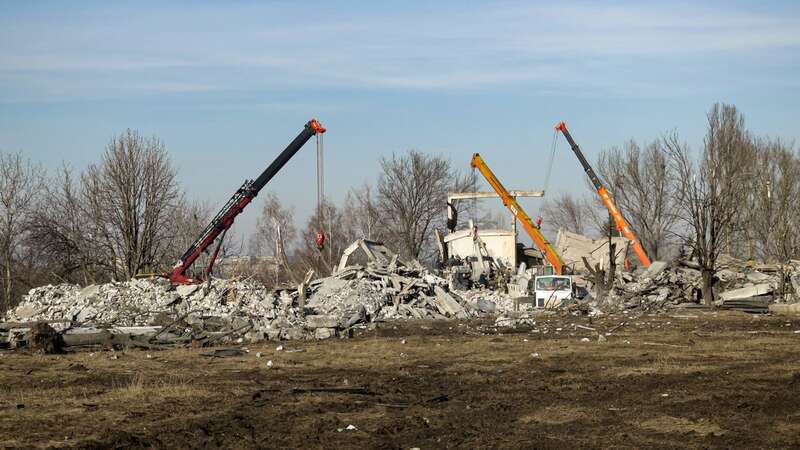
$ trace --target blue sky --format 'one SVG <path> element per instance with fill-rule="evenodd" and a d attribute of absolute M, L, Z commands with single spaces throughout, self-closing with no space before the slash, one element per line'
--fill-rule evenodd
<path fill-rule="evenodd" d="M 0 151 L 20 151 L 52 168 L 65 161 L 78 168 L 97 159 L 110 137 L 130 127 L 162 138 L 180 171 L 180 180 L 191 195 L 221 205 L 244 178 L 254 178 L 295 135 L 309 118 L 316 117 L 326 126 L 326 189 L 338 201 L 349 188 L 374 179 L 380 157 L 412 148 L 445 155 L 467 171 L 471 153 L 479 151 L 509 188 L 541 188 L 555 123 L 564 119 L 591 160 L 603 148 L 622 144 L 626 139 L 648 140 L 676 128 L 691 145 L 701 144 L 705 113 L 716 100 L 737 104 L 754 132 L 796 141 L 800 102 L 800 9 L 795 2 L 570 2 L 354 2 L 1 2 L 0 7 Z M 315 204 L 314 147 L 309 146 L 267 187 L 293 206 L 302 220 Z M 559 143 L 549 194 L 584 190 L 581 169 L 563 141 Z M 252 227 L 258 212 L 248 210 L 242 219 L 244 232 Z M 541 200 L 526 200 L 531 215 L 536 215 Z"/>

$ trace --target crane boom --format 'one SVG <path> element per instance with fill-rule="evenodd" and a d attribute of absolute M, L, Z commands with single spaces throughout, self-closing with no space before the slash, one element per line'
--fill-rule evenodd
<path fill-rule="evenodd" d="M 554 268 L 557 274 L 562 274 L 564 267 L 564 262 L 549 242 L 540 231 L 533 223 L 531 219 L 515 199 L 510 194 L 489 168 L 478 153 L 474 153 L 471 162 L 471 166 L 479 170 L 484 177 L 500 197 L 503 203 L 521 223 L 523 227 L 532 239 L 535 245 L 544 253 L 545 257 Z"/>
<path fill-rule="evenodd" d="M 190 246 L 170 272 L 169 277 L 173 283 L 190 283 L 195 281 L 186 274 L 188 270 L 200 255 L 212 245 L 217 238 L 224 235 L 233 224 L 235 219 L 258 194 L 261 190 L 303 146 L 310 138 L 326 131 L 316 119 L 311 119 L 299 134 L 255 180 L 246 180 L 205 228 L 198 239 Z M 221 238 L 217 248 L 214 252 L 206 272 L 210 273 L 219 250 Z"/>
<path fill-rule="evenodd" d="M 637 257 L 644 267 L 649 267 L 651 262 L 644 249 L 635 234 L 614 202 L 609 192 L 602 184 L 599 178 L 583 154 L 580 148 L 573 139 L 564 122 L 562 120 L 555 128 L 562 133 L 570 145 L 572 150 L 579 160 L 585 172 L 589 177 L 602 201 L 612 217 L 618 230 L 627 238 L 631 241 L 633 250 Z"/>

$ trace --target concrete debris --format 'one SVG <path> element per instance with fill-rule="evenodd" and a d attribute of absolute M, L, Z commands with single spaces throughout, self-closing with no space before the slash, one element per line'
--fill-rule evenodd
<path fill-rule="evenodd" d="M 455 291 L 459 296 L 464 299 L 471 308 L 475 310 L 487 313 L 509 312 L 514 310 L 514 296 L 501 291 L 484 289 L 473 289 L 475 290 Z"/>
<path fill-rule="evenodd" d="M 446 280 L 431 273 L 415 262 L 402 262 L 378 243 L 358 241 L 358 248 L 367 247 L 373 257 L 364 265 L 340 266 L 333 276 L 310 281 L 305 285 L 306 302 L 301 305 L 298 289 L 271 290 L 252 280 L 214 279 L 208 284 L 172 286 L 167 280 L 156 278 L 81 287 L 67 284 L 45 286 L 32 289 L 17 308 L 7 313 L 6 322 L 25 324 L 37 321 L 47 321 L 58 331 L 74 330 L 77 326 L 92 329 L 91 337 L 70 337 L 72 343 L 119 345 L 125 341 L 107 330 L 125 327 L 154 327 L 146 333 L 122 333 L 140 345 L 168 342 L 194 342 L 209 345 L 230 342 L 255 342 L 271 340 L 325 339 L 352 334 L 352 329 L 374 322 L 409 319 L 418 320 L 465 319 L 497 309 L 496 297 L 484 298 L 476 295 L 468 301 L 455 292 L 449 291 Z M 12 333 L 6 332 L 8 342 Z"/>
<path fill-rule="evenodd" d="M 355 257 L 343 258 L 333 276 L 312 280 L 310 274 L 300 288 L 272 289 L 249 279 L 215 279 L 201 285 L 173 285 L 161 278 L 141 279 L 83 287 L 67 284 L 42 286 L 32 289 L 18 306 L 9 312 L 0 326 L 0 347 L 19 347 L 36 345 L 46 352 L 57 351 L 63 346 L 137 347 L 147 349 L 160 345 L 190 344 L 208 346 L 235 343 L 285 340 L 326 339 L 352 336 L 355 329 L 372 327 L 375 322 L 403 320 L 463 320 L 490 314 L 496 316 L 494 327 L 535 326 L 537 319 L 551 314 L 596 315 L 619 312 L 658 312 L 676 308 L 703 307 L 701 273 L 694 261 L 655 262 L 640 274 L 618 271 L 613 289 L 600 299 L 589 284 L 589 291 L 573 289 L 572 295 L 555 310 L 539 308 L 530 293 L 536 274 L 524 265 L 510 274 L 512 283 L 492 289 L 457 289 L 450 280 L 437 276 L 414 261 L 402 261 L 378 242 L 357 241 L 350 249 L 350 254 L 360 248 L 366 256 L 364 264 L 354 264 Z M 800 283 L 800 261 L 781 266 L 744 264 L 728 257 L 713 278 L 718 307 L 752 312 L 785 311 L 771 306 L 775 303 L 794 303 Z"/>
<path fill-rule="evenodd" d="M 800 315 L 800 303 L 795 303 L 791 304 L 770 304 L 768 308 L 770 312 L 774 314 L 785 315 Z"/>
<path fill-rule="evenodd" d="M 28 338 L 27 336 L 28 345 L 32 350 L 47 354 L 53 354 L 62 353 L 64 344 L 62 337 L 55 329 L 46 323 L 38 322 L 33 325 L 28 332 Z"/>
<path fill-rule="evenodd" d="M 651 279 L 657 276 L 662 272 L 668 267 L 668 263 L 664 261 L 653 261 L 650 266 L 646 268 L 639 278 Z"/>
<path fill-rule="evenodd" d="M 769 284 L 764 283 L 730 290 L 720 293 L 719 298 L 724 302 L 730 300 L 739 300 L 764 295 L 771 293 L 775 289 Z M 759 274 L 764 276 L 763 274 Z"/>
<path fill-rule="evenodd" d="M 592 306 L 610 312 L 629 310 L 638 310 L 654 312 L 681 307 L 702 307 L 702 276 L 697 263 L 693 261 L 679 260 L 671 263 L 656 261 L 638 275 L 626 272 L 617 273 L 614 288 L 601 302 L 592 299 Z M 713 287 L 717 300 L 715 306 L 725 309 L 732 309 L 749 312 L 768 312 L 769 303 L 777 302 L 795 302 L 797 293 L 792 282 L 800 271 L 800 264 L 792 264 L 784 266 L 784 283 L 781 283 L 781 270 L 760 271 L 753 266 L 726 256 L 720 269 L 713 276 Z M 778 291 L 783 284 L 783 292 Z"/>
<path fill-rule="evenodd" d="M 580 270 L 583 270 L 582 258 L 586 258 L 593 267 L 599 263 L 601 268 L 609 267 L 609 251 L 607 238 L 595 239 L 579 234 L 560 229 L 557 234 L 555 245 L 556 250 L 567 265 L 573 265 Z M 627 238 L 621 237 L 614 237 L 611 242 L 616 245 L 615 264 L 621 268 L 624 264 L 625 257 L 630 242 Z"/>
<path fill-rule="evenodd" d="M 327 328 L 335 328 L 339 326 L 339 320 L 337 317 L 329 315 L 309 315 L 305 317 L 306 321 L 306 328 L 310 329 Z"/>

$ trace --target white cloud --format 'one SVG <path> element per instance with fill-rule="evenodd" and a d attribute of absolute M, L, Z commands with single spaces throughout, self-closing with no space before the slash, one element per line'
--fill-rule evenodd
<path fill-rule="evenodd" d="M 397 12 L 329 8 L 301 17 L 293 9 L 249 4 L 239 11 L 233 6 L 204 4 L 200 10 L 188 14 L 181 8 L 143 11 L 119 23 L 94 17 L 78 17 L 45 34 L 40 28 L 55 23 L 24 23 L 0 29 L 0 73 L 27 72 L 42 73 L 41 82 L 91 89 L 91 82 L 75 82 L 74 72 L 89 80 L 93 77 L 111 78 L 120 86 L 134 92 L 176 92 L 306 85 L 417 89 L 478 88 L 495 85 L 535 83 L 543 90 L 551 85 L 592 83 L 612 90 L 618 83 L 616 70 L 622 66 L 639 86 L 657 85 L 658 79 L 649 69 L 660 64 L 671 71 L 693 60 L 739 60 L 766 51 L 796 51 L 800 43 L 800 20 L 790 15 L 695 6 L 646 5 L 636 2 L 607 6 L 595 3 L 551 2 L 532 6 L 528 3 L 473 5 L 454 10 L 448 5 L 419 12 L 410 3 Z M 138 83 L 141 72 L 149 74 L 147 83 Z M 48 79 L 45 72 L 55 72 L 62 76 Z"/>

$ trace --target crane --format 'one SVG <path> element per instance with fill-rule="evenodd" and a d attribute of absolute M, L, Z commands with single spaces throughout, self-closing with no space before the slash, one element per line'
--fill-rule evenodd
<path fill-rule="evenodd" d="M 631 241 L 631 245 L 635 254 L 644 267 L 649 267 L 651 262 L 644 249 L 635 234 L 614 202 L 609 192 L 603 185 L 577 144 L 573 139 L 564 122 L 557 123 L 555 129 L 563 134 L 583 167 L 585 172 L 589 177 L 602 201 L 613 219 L 618 230 L 627 238 Z"/>
<path fill-rule="evenodd" d="M 326 129 L 315 119 L 311 119 L 297 136 L 255 180 L 246 180 L 205 228 L 198 239 L 194 241 L 172 269 L 167 275 L 173 283 L 185 284 L 202 281 L 191 277 L 186 273 L 199 256 L 205 251 L 219 238 L 216 248 L 211 256 L 208 266 L 205 272 L 206 277 L 210 274 L 226 233 L 233 224 L 235 219 L 263 188 L 304 145 L 310 138 L 325 133 Z"/>
<path fill-rule="evenodd" d="M 534 243 L 544 254 L 546 259 L 554 268 L 555 272 L 559 275 L 563 273 L 565 266 L 563 261 L 560 256 L 527 214 L 496 177 L 483 160 L 479 153 L 475 153 L 472 157 L 471 163 L 471 167 L 479 170 L 484 177 L 500 197 L 503 203 L 521 223 L 523 227 L 532 239 Z"/>

